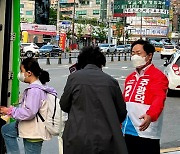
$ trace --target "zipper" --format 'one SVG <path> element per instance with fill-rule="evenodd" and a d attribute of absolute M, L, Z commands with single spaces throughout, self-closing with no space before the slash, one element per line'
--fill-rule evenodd
<path fill-rule="evenodd" d="M 136 76 L 135 75 L 136 80 L 136 84 L 135 85 L 132 93 L 130 97 L 128 102 L 130 102 L 131 99 L 137 85 L 138 81 L 140 77 L 138 77 L 138 80 Z M 123 136 L 125 136 L 126 127 L 128 122 L 128 115 L 127 113 L 126 120 L 124 126 L 123 132 Z"/>

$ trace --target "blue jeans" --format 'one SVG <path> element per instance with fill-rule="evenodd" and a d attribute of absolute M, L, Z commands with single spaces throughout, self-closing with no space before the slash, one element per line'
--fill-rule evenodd
<path fill-rule="evenodd" d="M 2 125 L 1 132 L 5 142 L 7 153 L 8 154 L 20 154 L 20 152 L 17 140 L 18 136 L 18 131 L 16 126 L 16 122 L 12 122 L 12 123 L 7 124 L 3 126 Z M 43 141 L 39 142 L 30 142 L 25 139 L 23 139 L 24 145 L 25 154 L 39 154 L 41 153 L 42 145 Z"/>

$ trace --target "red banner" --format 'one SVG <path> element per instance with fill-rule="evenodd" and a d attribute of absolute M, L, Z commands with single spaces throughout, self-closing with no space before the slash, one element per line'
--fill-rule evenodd
<path fill-rule="evenodd" d="M 136 13 L 115 13 L 114 12 L 113 17 L 123 17 L 136 16 Z"/>
<path fill-rule="evenodd" d="M 60 39 L 59 44 L 60 48 L 64 51 L 65 50 L 66 38 L 66 33 L 60 33 Z"/>

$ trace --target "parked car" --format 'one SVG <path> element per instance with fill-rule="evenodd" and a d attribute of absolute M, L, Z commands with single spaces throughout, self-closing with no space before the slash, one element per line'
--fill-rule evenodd
<path fill-rule="evenodd" d="M 39 55 L 42 56 L 47 56 L 48 52 L 50 55 L 48 56 L 55 57 L 53 56 L 58 56 L 61 51 L 62 53 L 62 49 L 57 46 L 53 45 L 46 45 L 42 46 L 39 50 Z"/>
<path fill-rule="evenodd" d="M 131 44 L 126 44 L 127 49 L 128 47 L 129 53 L 131 50 Z"/>
<path fill-rule="evenodd" d="M 169 81 L 168 97 L 169 96 L 171 96 L 172 95 L 174 90 L 180 90 L 180 50 L 179 50 L 173 54 L 170 59 L 165 61 L 164 66 L 165 66 L 164 73 L 167 77 Z"/>
<path fill-rule="evenodd" d="M 39 53 L 39 47 L 34 43 L 21 43 L 20 46 L 20 50 L 22 55 L 29 57 L 33 57 L 35 54 Z"/>
<path fill-rule="evenodd" d="M 100 44 L 99 47 L 102 53 L 103 52 L 110 53 L 108 52 L 112 53 L 115 53 L 117 51 L 116 46 L 115 44 Z"/>
<path fill-rule="evenodd" d="M 169 44 L 171 45 L 164 45 L 164 46 L 161 51 L 161 59 L 163 59 L 165 57 L 169 59 L 174 52 L 176 52 L 176 50 L 177 50 L 175 45 Z"/>
<path fill-rule="evenodd" d="M 130 47 L 127 43 L 127 45 L 118 45 L 116 48 L 117 52 L 121 52 L 124 53 L 127 52 L 125 53 L 129 52 L 130 52 L 131 45 Z"/>

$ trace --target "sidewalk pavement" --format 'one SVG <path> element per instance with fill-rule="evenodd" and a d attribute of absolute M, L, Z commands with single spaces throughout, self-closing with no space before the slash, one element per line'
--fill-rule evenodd
<path fill-rule="evenodd" d="M 180 151 L 176 151 L 172 152 L 167 152 L 161 154 L 180 154 Z"/>
<path fill-rule="evenodd" d="M 53 137 L 52 140 L 48 141 L 45 141 L 43 144 L 42 150 L 42 154 L 47 154 L 51 153 L 55 154 L 59 154 L 59 148 L 58 150 L 59 146 L 58 143 L 58 139 L 57 137 Z M 161 149 L 161 154 L 180 154 L 180 147 L 177 147 L 175 148 Z M 22 153 L 21 154 L 25 153 L 24 152 L 22 139 L 19 139 L 19 143 L 20 149 Z"/>
<path fill-rule="evenodd" d="M 180 154 L 180 147 L 175 147 L 175 148 L 161 149 L 161 154 Z"/>

